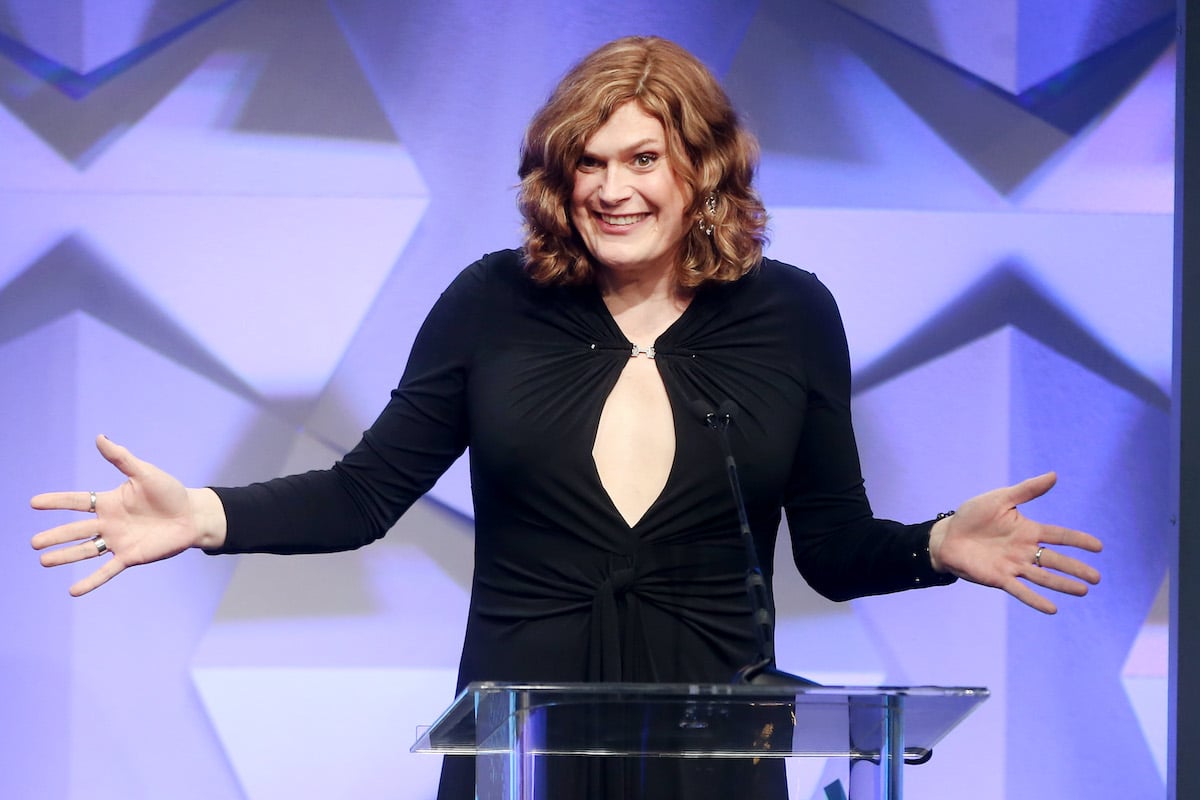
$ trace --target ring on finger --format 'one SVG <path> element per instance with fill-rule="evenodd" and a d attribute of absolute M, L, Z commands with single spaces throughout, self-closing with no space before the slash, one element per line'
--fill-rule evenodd
<path fill-rule="evenodd" d="M 101 536 L 97 535 L 91 541 L 97 549 L 97 555 L 101 555 L 107 551 L 108 547 L 105 541 Z"/>
<path fill-rule="evenodd" d="M 95 491 L 89 491 L 89 506 L 88 513 L 96 513 L 97 495 Z"/>
<path fill-rule="evenodd" d="M 1046 547 L 1039 545 L 1035 554 L 1033 561 L 1034 565 L 1040 568 L 1042 567 L 1041 562 L 1041 557 Z"/>

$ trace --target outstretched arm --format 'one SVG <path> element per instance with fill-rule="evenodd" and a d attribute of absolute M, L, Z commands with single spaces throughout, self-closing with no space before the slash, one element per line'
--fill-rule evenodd
<path fill-rule="evenodd" d="M 980 584 L 1002 589 L 1029 606 L 1048 614 L 1056 613 L 1056 605 L 1030 585 L 1080 597 L 1101 579 L 1095 568 L 1063 552 L 1062 548 L 1076 548 L 1089 552 L 1100 552 L 1103 544 L 1095 537 L 1077 530 L 1035 522 L 1020 513 L 1016 507 L 1044 494 L 1056 483 L 1056 475 L 1051 472 L 974 497 L 962 504 L 954 514 L 935 522 L 930 535 L 930 556 L 934 568 Z"/>
<path fill-rule="evenodd" d="M 95 442 L 101 454 L 128 479 L 114 490 L 102 492 L 75 491 L 40 494 L 31 499 L 32 508 L 43 510 L 58 509 L 94 513 L 95 517 L 69 523 L 42 531 L 32 538 L 33 549 L 46 551 L 40 557 L 42 565 L 50 567 L 102 556 L 99 568 L 70 587 L 72 596 L 80 596 L 100 586 L 130 566 L 149 563 L 171 557 L 191 547 L 219 548 L 224 541 L 226 528 L 224 509 L 217 495 L 209 489 L 189 489 L 168 473 L 136 457 L 127 449 L 100 435 Z"/>

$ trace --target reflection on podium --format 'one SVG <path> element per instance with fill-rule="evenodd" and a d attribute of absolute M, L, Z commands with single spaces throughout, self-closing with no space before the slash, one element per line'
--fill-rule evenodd
<path fill-rule="evenodd" d="M 471 683 L 436 722 L 421 734 L 412 751 L 476 757 L 476 784 L 478 800 L 542 800 L 548 798 L 546 766 L 560 757 L 576 757 L 573 769 L 594 773 L 576 785 L 600 788 L 598 797 L 641 797 L 642 777 L 672 761 L 701 760 L 719 772 L 787 757 L 836 757 L 848 760 L 849 800 L 895 800 L 902 797 L 903 764 L 926 761 L 937 743 L 989 696 L 983 688 L 778 686 L 607 683 L 539 684 Z"/>

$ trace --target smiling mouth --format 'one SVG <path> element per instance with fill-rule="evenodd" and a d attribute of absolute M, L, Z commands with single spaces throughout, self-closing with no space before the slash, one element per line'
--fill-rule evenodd
<path fill-rule="evenodd" d="M 644 219 L 650 215 L 646 213 L 641 214 L 619 215 L 615 215 L 597 214 L 600 220 L 607 224 L 617 226 L 625 226 L 632 225 Z"/>

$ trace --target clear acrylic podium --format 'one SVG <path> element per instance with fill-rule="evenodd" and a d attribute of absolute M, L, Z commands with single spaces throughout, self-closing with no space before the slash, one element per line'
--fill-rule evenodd
<path fill-rule="evenodd" d="M 849 799 L 900 800 L 903 762 L 926 759 L 935 745 L 989 695 L 984 688 L 783 686 L 762 687 L 714 684 L 576 683 L 564 684 L 471 683 L 433 725 L 421 733 L 411 752 L 475 755 L 477 800 L 540 800 L 534 787 L 535 761 L 539 756 L 561 755 L 690 758 L 839 757 L 849 758 Z"/>

